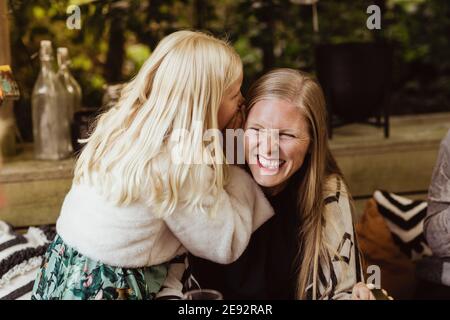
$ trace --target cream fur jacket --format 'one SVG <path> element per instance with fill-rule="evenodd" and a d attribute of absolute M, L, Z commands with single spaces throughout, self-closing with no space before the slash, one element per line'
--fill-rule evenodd
<path fill-rule="evenodd" d="M 157 218 L 148 206 L 142 203 L 118 207 L 108 202 L 91 186 L 83 184 L 74 184 L 66 196 L 57 223 L 57 231 L 64 241 L 84 255 L 90 258 L 112 266 L 134 268 L 155 265 L 169 261 L 176 256 L 188 251 L 197 256 L 219 263 L 232 263 L 244 252 L 252 233 L 275 213 L 262 192 L 248 173 L 238 167 L 230 166 L 230 180 L 224 191 L 216 199 L 208 199 L 211 204 L 215 201 L 219 201 L 219 210 L 213 218 L 208 213 L 196 212 L 180 206 L 173 214 L 166 218 Z"/>

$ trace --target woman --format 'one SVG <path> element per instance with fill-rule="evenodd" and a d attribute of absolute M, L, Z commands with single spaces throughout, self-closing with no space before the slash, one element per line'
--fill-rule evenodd
<path fill-rule="evenodd" d="M 352 220 L 351 199 L 341 172 L 329 149 L 324 95 L 318 83 L 308 74 L 290 69 L 277 69 L 261 77 L 250 89 L 247 110 L 245 148 L 248 169 L 257 183 L 263 188 L 275 210 L 276 214 L 253 234 L 250 243 L 245 252 L 234 264 L 224 266 L 193 258 L 193 272 L 203 287 L 218 288 L 227 299 L 347 299 L 352 297 L 363 299 L 373 298 L 367 288 L 359 282 L 363 279 L 360 257 Z"/>

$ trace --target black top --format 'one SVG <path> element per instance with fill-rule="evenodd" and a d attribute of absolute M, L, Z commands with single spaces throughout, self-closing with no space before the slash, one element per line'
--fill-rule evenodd
<path fill-rule="evenodd" d="M 202 288 L 217 289 L 224 295 L 224 299 L 281 299 L 286 300 L 295 299 L 295 288 L 296 278 L 295 263 L 299 241 L 299 217 L 296 209 L 298 186 L 302 173 L 300 169 L 290 180 L 287 186 L 278 194 L 269 199 L 275 211 L 275 215 L 253 233 L 248 246 L 241 257 L 234 263 L 227 265 L 221 265 L 190 255 L 190 262 L 193 274 L 199 282 Z"/>

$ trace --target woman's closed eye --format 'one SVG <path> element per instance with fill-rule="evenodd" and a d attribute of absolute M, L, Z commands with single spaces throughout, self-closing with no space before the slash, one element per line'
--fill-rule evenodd
<path fill-rule="evenodd" d="M 280 138 L 281 137 L 292 138 L 296 138 L 297 136 L 291 133 L 288 133 L 283 132 L 279 133 Z M 254 127 L 248 127 L 247 130 L 251 130 L 259 132 L 259 131 L 263 130 L 262 128 Z"/>
<path fill-rule="evenodd" d="M 287 133 L 280 133 L 281 138 L 282 137 L 289 138 L 295 138 L 297 137 L 293 134 Z"/>
<path fill-rule="evenodd" d="M 240 99 L 241 95 L 241 92 L 240 91 L 236 93 L 232 98 L 232 100 Z"/>

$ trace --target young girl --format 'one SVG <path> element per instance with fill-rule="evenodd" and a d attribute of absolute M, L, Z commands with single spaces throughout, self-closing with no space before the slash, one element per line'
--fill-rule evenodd
<path fill-rule="evenodd" d="M 57 235 L 48 250 L 33 290 L 33 299 L 153 299 L 170 286 L 178 286 L 179 268 L 169 268 L 170 263 L 183 263 L 186 251 L 219 263 L 229 263 L 237 259 L 246 247 L 252 232 L 273 215 L 273 210 L 249 175 L 240 169 L 219 164 L 224 162 L 219 129 L 223 129 L 233 116 L 241 103 L 242 64 L 238 55 L 227 43 L 199 32 L 179 31 L 168 36 L 162 40 L 135 78 L 124 89 L 118 104 L 100 117 L 76 164 L 73 184 L 64 201 L 57 224 Z M 178 129 L 188 133 L 174 140 L 173 136 Z M 207 141 L 202 138 L 207 129 L 209 134 Z M 199 154 L 204 161 L 195 161 Z"/>

